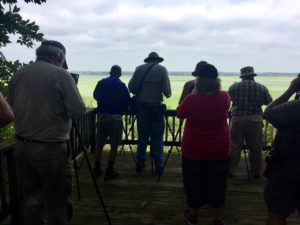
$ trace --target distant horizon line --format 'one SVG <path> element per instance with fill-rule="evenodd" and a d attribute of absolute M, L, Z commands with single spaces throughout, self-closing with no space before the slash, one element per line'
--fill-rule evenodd
<path fill-rule="evenodd" d="M 98 74 L 102 75 L 101 74 L 105 75 L 109 74 L 109 71 L 98 71 L 80 70 L 70 70 L 70 72 L 75 73 L 87 73 L 95 75 Z M 261 75 L 296 75 L 299 73 L 297 72 L 256 72 L 256 74 Z M 170 75 L 174 74 L 179 75 L 192 75 L 192 71 L 168 71 L 169 76 Z M 233 75 L 237 75 L 241 73 L 237 72 L 223 72 L 219 71 L 219 74 L 228 75 L 232 74 Z M 122 71 L 122 75 L 130 75 L 134 73 L 134 71 Z"/>

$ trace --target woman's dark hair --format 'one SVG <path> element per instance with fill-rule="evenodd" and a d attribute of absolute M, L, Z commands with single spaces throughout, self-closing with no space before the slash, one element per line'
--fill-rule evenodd
<path fill-rule="evenodd" d="M 203 77 L 197 77 L 195 81 L 195 88 L 196 92 L 200 93 L 209 94 L 217 94 L 220 92 L 221 86 L 221 81 L 218 77 L 214 79 Z"/>

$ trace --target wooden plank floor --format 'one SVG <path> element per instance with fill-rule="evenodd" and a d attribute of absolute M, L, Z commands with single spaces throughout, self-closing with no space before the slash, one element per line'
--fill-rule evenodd
<path fill-rule="evenodd" d="M 112 181 L 103 181 L 103 177 L 97 179 L 112 225 L 179 225 L 186 224 L 183 216 L 183 212 L 187 207 L 183 188 L 181 170 L 181 157 L 174 148 L 161 180 L 157 183 L 156 176 L 151 174 L 151 165 L 149 157 L 146 166 L 146 170 L 140 175 L 135 172 L 135 165 L 131 154 L 128 150 L 123 154 L 118 155 L 117 161 L 115 165 L 116 170 L 120 173 L 120 178 Z M 247 174 L 244 160 L 241 160 L 239 171 L 237 176 L 228 180 L 228 184 L 226 200 L 226 205 L 224 212 L 229 225 L 266 225 L 267 210 L 263 198 L 264 179 L 255 179 L 247 180 Z M 78 200 L 76 186 L 74 193 L 75 207 L 72 221 L 72 225 L 98 225 L 107 224 L 102 207 L 96 194 L 94 186 L 86 165 L 84 160 L 79 172 L 82 200 Z M 211 220 L 209 207 L 205 206 L 199 210 L 198 220 L 198 224 L 205 225 L 211 225 Z M 300 220 L 295 212 L 287 222 L 294 225 L 300 224 Z M 103 163 L 105 168 L 108 153 L 104 151 Z M 93 154 L 90 158 L 93 166 Z"/>

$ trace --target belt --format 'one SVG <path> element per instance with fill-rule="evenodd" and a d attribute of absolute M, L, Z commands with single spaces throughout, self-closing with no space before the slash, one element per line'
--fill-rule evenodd
<path fill-rule="evenodd" d="M 69 140 L 57 141 L 53 142 L 38 140 L 27 138 L 19 136 L 15 136 L 15 140 L 16 138 L 19 142 L 20 141 L 31 143 L 42 143 L 46 144 L 44 143 L 51 144 L 58 144 L 67 142 Z"/>

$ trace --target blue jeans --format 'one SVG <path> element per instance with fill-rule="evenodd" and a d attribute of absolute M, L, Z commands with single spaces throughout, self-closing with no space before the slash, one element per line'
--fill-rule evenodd
<path fill-rule="evenodd" d="M 137 165 L 143 165 L 147 159 L 147 155 L 146 151 L 149 138 L 150 138 L 151 150 L 153 155 L 154 163 L 156 168 L 163 166 L 164 156 L 163 148 L 164 148 L 163 142 L 164 126 L 164 117 L 163 113 L 155 120 L 151 120 L 149 113 L 145 108 L 142 103 L 137 103 L 137 117 L 138 139 L 138 144 L 136 156 L 137 158 Z"/>

